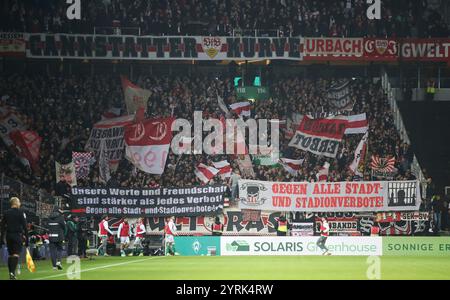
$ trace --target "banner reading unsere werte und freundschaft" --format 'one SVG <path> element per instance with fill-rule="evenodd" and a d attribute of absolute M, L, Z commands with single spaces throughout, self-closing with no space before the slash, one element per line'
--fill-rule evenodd
<path fill-rule="evenodd" d="M 244 209 L 251 209 L 277 211 L 331 212 L 389 211 L 411 211 L 418 210 L 421 202 L 419 186 L 418 181 L 385 181 L 363 182 L 318 182 L 314 183 L 304 182 L 272 182 L 248 180 L 239 180 L 239 208 Z"/>
<path fill-rule="evenodd" d="M 72 188 L 72 209 L 76 209 L 79 213 L 84 213 L 88 215 L 114 215 L 139 217 L 189 216 L 209 215 L 214 214 L 223 209 L 224 201 L 224 195 L 228 186 L 220 185 L 203 186 L 179 188 L 156 188 L 152 189 L 116 188 L 111 187 L 107 188 L 102 188 L 76 187 Z"/>

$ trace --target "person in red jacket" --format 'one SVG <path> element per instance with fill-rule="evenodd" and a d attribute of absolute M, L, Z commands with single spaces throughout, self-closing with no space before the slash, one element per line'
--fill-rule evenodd
<path fill-rule="evenodd" d="M 371 236 L 379 236 L 380 230 L 380 229 L 378 225 L 379 224 L 375 222 L 373 226 L 372 224 L 371 231 Z"/>
<path fill-rule="evenodd" d="M 224 227 L 222 223 L 220 222 L 220 218 L 216 216 L 215 221 L 211 226 L 212 235 L 217 236 L 221 236 L 223 233 Z"/>
<path fill-rule="evenodd" d="M 105 256 L 108 256 L 107 251 L 107 246 L 108 234 L 113 235 L 113 233 L 109 228 L 108 222 L 109 218 L 108 216 L 104 216 L 100 222 L 99 225 L 98 235 L 101 240 L 101 244 L 99 248 L 99 250 L 102 249 L 103 253 L 101 253 Z"/>
<path fill-rule="evenodd" d="M 138 247 L 142 248 L 142 241 L 146 232 L 146 230 L 143 218 L 139 218 L 135 228 L 135 235 L 134 248 L 138 248 Z"/>
<path fill-rule="evenodd" d="M 131 229 L 127 218 L 124 218 L 122 222 L 120 224 L 117 233 L 117 235 L 120 240 L 120 244 L 121 256 L 126 256 L 125 249 L 129 248 L 130 240 Z"/>

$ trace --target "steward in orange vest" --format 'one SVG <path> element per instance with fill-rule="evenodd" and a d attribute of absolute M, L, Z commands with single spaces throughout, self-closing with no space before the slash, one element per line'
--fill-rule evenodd
<path fill-rule="evenodd" d="M 288 229 L 289 225 L 287 220 L 285 216 L 280 216 L 276 225 L 277 235 L 278 236 L 287 236 Z"/>
<path fill-rule="evenodd" d="M 221 236 L 223 233 L 224 226 L 223 225 L 220 221 L 220 218 L 216 216 L 215 221 L 211 226 L 212 235 L 215 236 Z"/>

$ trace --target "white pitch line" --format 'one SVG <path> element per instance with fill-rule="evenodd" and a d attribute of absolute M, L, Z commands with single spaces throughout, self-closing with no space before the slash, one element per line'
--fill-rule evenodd
<path fill-rule="evenodd" d="M 144 259 L 132 261 L 125 262 L 107 265 L 96 267 L 78 271 L 79 272 L 75 272 L 71 273 L 74 274 L 86 272 L 95 270 L 108 268 L 113 267 L 130 264 L 139 262 L 143 262 L 149 260 L 164 257 L 166 256 L 158 256 L 156 257 L 152 257 Z M 59 277 L 63 276 L 67 276 L 67 273 L 62 273 L 54 275 L 38 278 L 32 280 L 42 280 Z"/>

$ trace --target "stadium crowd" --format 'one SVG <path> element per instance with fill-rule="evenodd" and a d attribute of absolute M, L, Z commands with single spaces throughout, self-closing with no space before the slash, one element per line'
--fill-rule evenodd
<path fill-rule="evenodd" d="M 365 0 L 329 0 L 325 1 L 309 0 L 229 0 L 225 1 L 211 0 L 154 0 L 150 1 L 136 0 L 121 1 L 117 0 L 94 0 L 81 2 L 82 8 L 81 20 L 68 20 L 66 16 L 67 5 L 65 1 L 4 0 L 0 14 L 0 31 L 33 32 L 93 33 L 93 29 L 97 26 L 97 33 L 102 32 L 101 28 L 116 27 L 140 28 L 140 34 L 165 35 L 231 35 L 235 32 L 252 32 L 256 29 L 262 34 L 276 34 L 277 30 L 283 36 L 294 36 L 377 37 L 448 37 L 448 26 L 440 13 L 440 1 L 383 0 L 381 8 L 381 20 L 370 20 L 365 17 L 368 6 Z"/>
<path fill-rule="evenodd" d="M 39 75 L 3 75 L 0 79 L 0 106 L 6 105 L 14 107 L 30 130 L 35 130 L 43 138 L 40 150 L 40 172 L 35 174 L 25 169 L 14 154 L 1 143 L 0 168 L 5 175 L 57 196 L 69 193 L 69 186 L 63 182 L 56 183 L 55 162 L 66 163 L 72 161 L 72 151 L 84 151 L 93 124 L 101 120 L 103 113 L 113 107 L 120 108 L 125 115 L 125 107 L 119 75 L 69 75 L 43 73 Z M 173 115 L 179 118 L 192 119 L 193 111 L 203 111 L 203 118 L 220 118 L 223 114 L 218 105 L 216 94 L 222 95 L 227 105 L 243 100 L 237 98 L 233 78 L 225 74 L 217 76 L 196 75 L 160 76 L 142 75 L 130 79 L 138 85 L 152 91 L 147 110 L 147 117 L 167 117 Z M 410 146 L 402 141 L 395 127 L 389 105 L 379 83 L 373 83 L 371 79 L 357 79 L 350 90 L 355 102 L 352 114 L 366 112 L 369 123 L 369 134 L 368 151 L 364 165 L 364 180 L 372 180 L 370 166 L 370 155 L 393 156 L 397 159 L 395 166 L 398 170 L 395 180 L 410 180 L 415 178 L 411 171 L 413 156 Z M 270 75 L 265 85 L 269 87 L 271 95 L 270 99 L 252 103 L 252 118 L 273 118 L 283 120 L 291 118 L 293 113 L 306 114 L 331 110 L 324 94 L 334 79 Z M 231 178 L 223 179 L 217 176 L 208 183 L 223 183 L 228 185 L 231 193 L 239 178 L 248 178 L 240 170 L 235 157 L 231 155 L 210 156 L 205 154 L 179 156 L 169 152 L 164 175 L 151 175 L 135 169 L 127 159 L 122 159 L 107 185 L 126 187 L 190 186 L 203 184 L 194 174 L 195 167 L 201 162 L 210 165 L 214 161 L 229 160 L 233 171 Z M 345 135 L 339 147 L 337 159 L 324 158 L 289 146 L 288 128 L 282 126 L 280 132 L 280 157 L 304 160 L 299 173 L 293 176 L 281 167 L 266 166 L 253 164 L 256 179 L 275 181 L 316 181 L 318 172 L 327 160 L 330 164 L 328 181 L 349 181 L 354 179 L 354 174 L 347 168 L 354 158 L 354 152 L 363 134 Z M 426 197 L 420 210 L 443 212 L 443 229 L 448 225 L 448 200 L 436 198 L 430 178 Z M 99 175 L 98 161 L 92 167 L 88 179 L 78 179 L 78 186 L 100 187 L 105 185 Z"/>
<path fill-rule="evenodd" d="M 36 176 L 17 170 L 17 160 L 10 152 L 4 151 L 0 161 L 2 170 L 7 170 L 7 175 L 50 192 L 62 193 L 56 183 L 54 162 L 66 163 L 72 160 L 72 151 L 83 151 L 93 124 L 101 119 L 102 113 L 113 107 L 121 108 L 125 112 L 122 89 L 118 75 L 71 76 L 43 75 L 36 76 L 18 75 L 1 77 L 2 105 L 12 105 L 21 113 L 21 117 L 30 129 L 35 130 L 43 138 L 40 150 L 40 174 Z M 168 77 L 155 77 L 143 75 L 133 79 L 139 85 L 152 91 L 147 110 L 147 117 L 167 117 L 173 115 L 179 118 L 192 119 L 193 111 L 203 111 L 203 118 L 220 118 L 223 113 L 218 106 L 216 94 L 223 95 L 224 101 L 228 104 L 241 101 L 236 96 L 233 80 L 225 75 L 217 78 L 199 75 Z M 398 173 L 396 179 L 414 179 L 410 171 L 413 155 L 408 144 L 402 141 L 394 126 L 391 112 L 380 85 L 371 83 L 369 79 L 361 79 L 353 83 L 352 96 L 356 101 L 352 114 L 366 112 L 369 122 L 369 137 L 368 154 L 365 162 L 366 179 L 370 179 L 370 155 L 395 156 Z M 284 76 L 271 78 L 269 86 L 271 93 L 270 99 L 253 103 L 252 118 L 273 118 L 284 120 L 290 118 L 292 112 L 304 114 L 330 110 L 324 96 L 325 87 L 330 85 L 330 80 Z M 282 127 L 280 133 L 280 157 L 305 160 L 299 174 L 295 176 L 276 168 L 254 164 L 257 179 L 287 181 L 316 180 L 316 174 L 326 160 L 331 163 L 328 181 L 353 180 L 353 175 L 348 167 L 354 158 L 354 152 L 362 135 L 346 135 L 339 149 L 337 159 L 320 158 L 315 155 L 288 146 L 290 138 L 286 136 L 286 128 Z M 109 185 L 129 187 L 184 186 L 196 185 L 201 183 L 194 174 L 194 168 L 201 162 L 208 164 L 225 159 L 231 163 L 234 171 L 240 170 L 233 156 L 184 155 L 178 156 L 170 152 L 164 174 L 159 176 L 133 170 L 132 164 L 125 159 L 121 160 L 117 172 L 113 173 Z M 79 180 L 77 185 L 101 185 L 97 164 L 91 168 L 89 180 Z M 211 182 L 222 180 L 216 177 Z"/>

